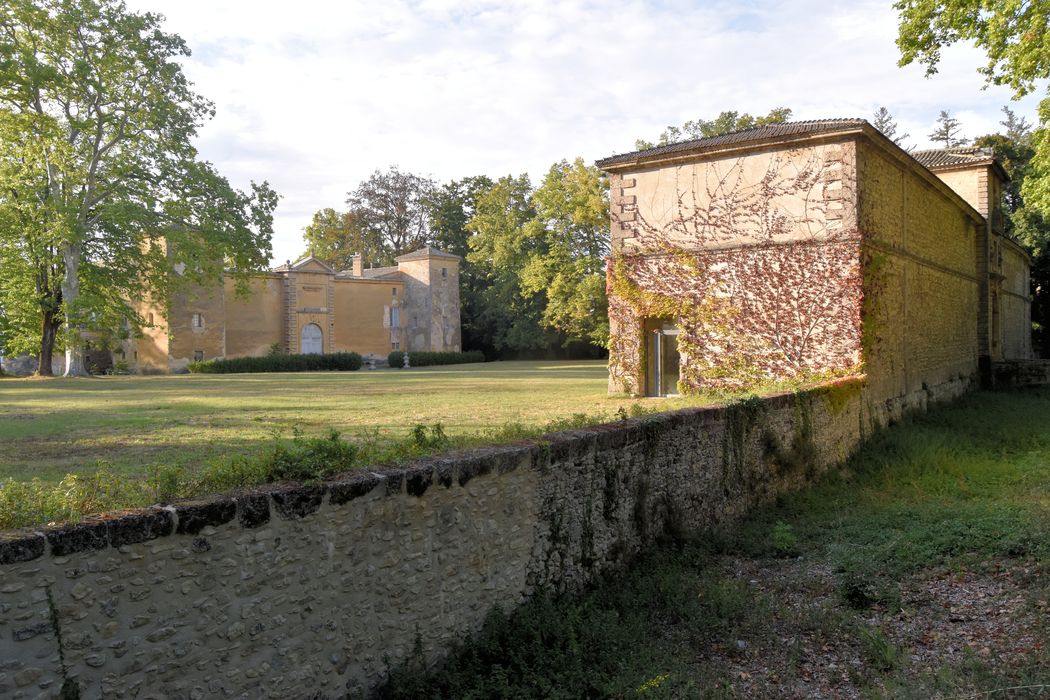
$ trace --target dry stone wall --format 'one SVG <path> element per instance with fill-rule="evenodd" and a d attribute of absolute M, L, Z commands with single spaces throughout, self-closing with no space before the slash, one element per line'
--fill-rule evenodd
<path fill-rule="evenodd" d="M 534 444 L 486 449 L 380 473 L 364 472 L 322 485 L 279 488 L 92 519 L 70 527 L 0 535 L 0 698 L 56 697 L 75 686 L 83 698 L 355 697 L 367 694 L 395 666 L 420 649 L 429 660 L 438 660 L 451 643 L 477 630 L 490 610 L 515 606 L 539 590 L 572 590 L 635 556 L 669 530 L 700 531 L 733 520 L 782 491 L 803 485 L 845 458 L 871 429 L 885 421 L 891 407 L 854 378 L 804 394 L 777 396 L 727 407 L 692 409 L 555 435 Z M 959 381 L 936 388 L 945 398 L 964 391 L 969 384 Z M 912 399 L 920 408 L 932 392 Z"/>

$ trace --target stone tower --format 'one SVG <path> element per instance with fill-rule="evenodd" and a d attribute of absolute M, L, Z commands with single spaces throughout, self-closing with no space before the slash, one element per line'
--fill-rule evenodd
<path fill-rule="evenodd" d="M 459 257 L 428 246 L 421 249 L 396 258 L 398 272 L 402 274 L 405 285 L 405 298 L 402 310 L 402 323 L 408 351 L 461 351 L 461 339 L 459 309 Z"/>

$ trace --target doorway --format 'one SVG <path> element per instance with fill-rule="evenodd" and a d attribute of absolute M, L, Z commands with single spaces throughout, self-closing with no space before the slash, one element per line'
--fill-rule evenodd
<path fill-rule="evenodd" d="M 679 395 L 678 384 L 680 373 L 680 357 L 678 349 L 678 337 L 680 332 L 676 324 L 667 319 L 646 319 L 644 324 L 646 367 L 646 395 L 656 397 Z"/>
<path fill-rule="evenodd" d="M 323 334 L 321 328 L 316 324 L 311 323 L 303 327 L 301 333 L 301 339 L 300 352 L 303 354 L 323 354 Z"/>

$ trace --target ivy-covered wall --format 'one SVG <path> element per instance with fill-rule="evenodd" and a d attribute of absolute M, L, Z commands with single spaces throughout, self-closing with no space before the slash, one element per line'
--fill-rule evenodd
<path fill-rule="evenodd" d="M 708 389 L 743 388 L 763 380 L 839 375 L 858 371 L 861 363 L 862 249 L 855 211 L 855 147 L 851 141 L 702 159 L 695 162 L 612 174 L 613 242 L 609 278 L 612 335 L 610 351 L 610 391 L 638 394 L 644 392 L 644 359 L 642 325 L 645 318 L 669 318 L 678 325 L 681 362 L 680 390 L 687 393 Z"/>
<path fill-rule="evenodd" d="M 766 144 L 743 154 L 698 153 L 689 161 L 657 166 L 623 166 L 611 173 L 613 242 L 608 285 L 610 300 L 610 392 L 645 393 L 646 362 L 643 329 L 646 318 L 667 318 L 678 325 L 681 366 L 679 388 L 684 394 L 713 389 L 745 389 L 765 380 L 808 379 L 864 372 L 885 401 L 954 379 L 970 380 L 976 372 L 979 295 L 976 235 L 984 220 L 946 185 L 902 151 L 864 133 L 851 133 L 829 141 L 827 137 L 807 146 Z"/>

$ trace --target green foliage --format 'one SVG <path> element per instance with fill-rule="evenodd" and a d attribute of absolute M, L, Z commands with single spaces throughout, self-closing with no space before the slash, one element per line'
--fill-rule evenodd
<path fill-rule="evenodd" d="M 885 106 L 881 106 L 873 113 L 872 125 L 896 144 L 900 146 L 911 135 L 906 133 L 897 135 L 898 126 L 892 115 Z"/>
<path fill-rule="evenodd" d="M 553 165 L 532 198 L 536 213 L 526 226 L 526 236 L 542 243 L 531 251 L 521 273 L 522 293 L 535 295 L 546 294 L 546 303 L 542 316 L 542 325 L 560 332 L 569 340 L 578 340 L 604 346 L 608 343 L 608 305 L 606 294 L 605 258 L 609 251 L 608 235 L 609 219 L 608 182 L 601 171 L 578 158 L 572 163 L 562 161 Z"/>
<path fill-rule="evenodd" d="M 276 439 L 274 450 L 266 467 L 267 481 L 315 481 L 336 473 L 354 468 L 357 447 L 341 439 L 339 431 L 330 429 L 327 436 L 320 438 L 305 437 L 301 432 L 296 432 L 290 444 Z"/>
<path fill-rule="evenodd" d="M 426 451 L 437 451 L 445 449 L 450 445 L 450 440 L 444 430 L 443 425 L 439 422 L 429 428 L 422 424 L 417 424 L 413 427 L 411 435 L 414 445 L 421 450 Z"/>
<path fill-rule="evenodd" d="M 276 195 L 267 183 L 252 184 L 251 194 L 237 191 L 207 163 L 198 159 L 192 142 L 200 125 L 213 114 L 213 105 L 192 91 L 179 63 L 190 51 L 179 37 L 162 31 L 160 15 L 132 13 L 118 0 L 11 0 L 0 7 L 0 53 L 4 78 L 0 83 L 0 164 L 0 289 L 15 291 L 0 300 L 15 329 L 17 351 L 39 351 L 44 374 L 50 371 L 51 350 L 65 344 L 70 361 L 66 373 L 85 374 L 81 349 L 81 331 L 112 331 L 126 322 L 134 329 L 143 324 L 133 304 L 144 299 L 165 303 L 176 289 L 192 283 L 216 283 L 223 274 L 230 274 L 244 290 L 248 274 L 267 265 Z M 173 264 L 181 265 L 182 274 L 171 274 Z"/>
<path fill-rule="evenodd" d="M 354 190 L 348 194 L 346 202 L 352 222 L 362 246 L 368 248 L 379 245 L 377 262 L 382 265 L 393 264 L 395 258 L 423 247 L 430 239 L 427 204 L 436 184 L 428 178 L 401 171 L 395 166 L 384 172 L 377 170 Z"/>
<path fill-rule="evenodd" d="M 408 351 L 410 367 L 416 367 L 486 362 L 485 354 L 480 351 L 455 352 L 451 351 Z M 398 350 L 388 354 L 388 363 L 391 368 L 402 368 L 404 364 L 404 356 L 407 352 Z"/>
<path fill-rule="evenodd" d="M 190 373 L 209 374 L 276 372 L 348 371 L 355 371 L 361 368 L 363 360 L 360 354 L 353 352 L 339 352 L 324 354 L 272 354 L 256 357 L 244 357 L 191 362 L 188 366 Z"/>
<path fill-rule="evenodd" d="M 879 628 L 860 627 L 857 632 L 867 661 L 875 668 L 884 672 L 892 670 L 900 664 L 903 653 L 902 649 L 889 640 Z"/>
<path fill-rule="evenodd" d="M 773 549 L 778 556 L 789 557 L 799 555 L 798 545 L 799 541 L 797 536 L 790 525 L 782 521 L 777 520 L 774 524 L 770 536 L 770 541 Z"/>
<path fill-rule="evenodd" d="M 640 139 L 636 141 L 636 149 L 641 150 L 688 140 L 710 137 L 735 132 L 772 124 L 784 123 L 790 120 L 793 110 L 785 107 L 771 109 L 767 115 L 756 117 L 746 113 L 742 114 L 736 111 L 723 111 L 713 119 L 699 119 L 685 122 L 681 127 L 669 126 L 663 131 L 656 143 Z"/>
<path fill-rule="evenodd" d="M 987 64 L 979 70 L 990 84 L 1010 86 L 1016 100 L 1032 92 L 1041 81 L 1050 78 L 1050 52 L 1046 49 L 1050 38 L 1047 19 L 1050 14 L 1050 0 L 899 0 L 893 6 L 901 13 L 897 43 L 901 53 L 900 66 L 916 62 L 926 66 L 927 77 L 936 74 L 943 47 L 959 42 L 972 42 L 986 54 Z M 1039 123 L 1031 138 L 1035 154 L 1032 160 L 1032 177 L 1027 178 L 1022 190 L 1029 204 L 1045 215 L 1050 215 L 1050 96 L 1039 104 Z"/>
<path fill-rule="evenodd" d="M 537 698 L 571 700 L 583 697 L 702 697 L 703 678 L 695 678 L 684 662 L 699 643 L 725 638 L 740 622 L 763 611 L 746 585 L 705 570 L 703 553 L 689 545 L 684 551 L 661 550 L 647 557 L 628 573 L 611 576 L 581 594 L 558 597 L 538 596 L 509 614 L 497 611 L 490 615 L 474 640 L 454 650 L 439 672 L 428 671 L 418 657 L 394 671 L 377 696 L 388 700 L 441 699 Z"/>
<path fill-rule="evenodd" d="M 956 118 L 952 117 L 948 111 L 942 110 L 937 118 L 935 130 L 927 136 L 930 140 L 940 144 L 943 148 L 952 148 L 968 144 L 968 139 L 960 135 L 961 129 L 961 124 Z"/>
<path fill-rule="evenodd" d="M 388 258 L 376 233 L 362 228 L 359 215 L 353 211 L 338 212 L 331 208 L 326 208 L 316 212 L 310 224 L 304 229 L 303 236 L 306 243 L 306 254 L 314 256 L 330 265 L 338 271 L 348 270 L 352 268 L 354 254 L 361 254 L 364 267 L 384 261 Z"/>

